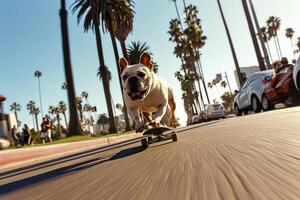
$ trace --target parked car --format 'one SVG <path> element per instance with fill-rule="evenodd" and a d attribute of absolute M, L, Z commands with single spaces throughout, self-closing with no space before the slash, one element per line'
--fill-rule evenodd
<path fill-rule="evenodd" d="M 285 101 L 287 98 L 291 96 L 294 88 L 293 74 L 293 70 L 294 66 L 293 65 L 289 65 L 280 70 L 275 76 L 266 86 L 263 93 L 262 94 L 262 109 L 265 111 L 269 110 L 273 108 L 275 104 Z"/>
<path fill-rule="evenodd" d="M 225 118 L 225 113 L 221 104 L 217 103 L 213 104 L 210 104 L 205 106 L 205 110 L 206 120 L 207 121 L 214 119 Z"/>
<path fill-rule="evenodd" d="M 205 122 L 206 118 L 206 115 L 204 111 L 203 111 L 198 115 L 194 115 L 191 119 L 191 124 L 193 124 Z"/>
<path fill-rule="evenodd" d="M 294 66 L 293 77 L 295 86 L 298 91 L 300 91 L 300 57 L 299 57 L 297 62 L 296 63 L 295 68 Z"/>
<path fill-rule="evenodd" d="M 234 101 L 234 106 L 235 114 L 239 117 L 242 113 L 247 114 L 249 110 L 252 110 L 257 113 L 261 111 L 261 100 L 262 94 L 268 82 L 270 82 L 272 78 L 273 70 L 265 70 L 267 71 L 262 71 L 256 72 L 249 76 L 249 77 L 244 83 L 237 95 L 235 96 Z"/>

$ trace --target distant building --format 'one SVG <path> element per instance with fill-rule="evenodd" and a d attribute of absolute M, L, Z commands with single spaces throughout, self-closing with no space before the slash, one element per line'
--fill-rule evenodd
<path fill-rule="evenodd" d="M 6 99 L 4 96 L 0 95 L 0 137 L 7 137 L 8 135 L 8 129 L 7 116 L 4 112 L 3 103 Z"/>
<path fill-rule="evenodd" d="M 249 76 L 255 72 L 260 71 L 259 67 L 257 66 L 251 66 L 249 67 L 241 67 L 240 69 L 242 74 L 243 80 L 246 80 Z M 240 89 L 241 87 L 240 82 L 239 84 L 237 73 L 235 69 L 234 73 L 238 88 Z"/>

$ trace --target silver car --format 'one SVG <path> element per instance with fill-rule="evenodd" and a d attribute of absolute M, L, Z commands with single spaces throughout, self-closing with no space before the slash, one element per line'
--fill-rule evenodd
<path fill-rule="evenodd" d="M 272 78 L 273 70 L 267 70 L 265 71 L 261 71 L 253 73 L 244 83 L 242 87 L 234 99 L 234 106 L 235 114 L 239 117 L 242 113 L 247 114 L 249 110 L 252 110 L 257 113 L 261 111 L 261 97 L 266 85 Z"/>
<path fill-rule="evenodd" d="M 213 104 L 210 104 L 205 106 L 206 120 L 207 121 L 214 119 L 218 119 L 223 118 L 224 120 L 225 116 L 225 113 L 221 104 L 217 103 Z"/>

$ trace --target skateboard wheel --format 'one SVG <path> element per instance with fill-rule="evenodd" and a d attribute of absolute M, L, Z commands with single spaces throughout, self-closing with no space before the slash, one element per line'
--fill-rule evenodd
<path fill-rule="evenodd" d="M 174 143 L 175 142 L 178 140 L 177 135 L 176 133 L 172 133 L 171 137 Z"/>
<path fill-rule="evenodd" d="M 148 147 L 148 143 L 146 138 L 142 138 L 144 139 L 141 139 L 141 144 L 142 148 L 146 149 Z"/>

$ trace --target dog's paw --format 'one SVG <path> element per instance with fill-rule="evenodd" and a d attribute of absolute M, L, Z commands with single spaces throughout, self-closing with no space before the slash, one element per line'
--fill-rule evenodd
<path fill-rule="evenodd" d="M 160 123 L 156 121 L 152 121 L 152 122 L 148 124 L 154 128 L 159 127 L 160 127 Z"/>
<path fill-rule="evenodd" d="M 136 124 L 135 129 L 136 133 L 140 133 L 144 131 L 143 130 L 145 129 L 145 127 L 141 122 L 140 124 Z"/>

